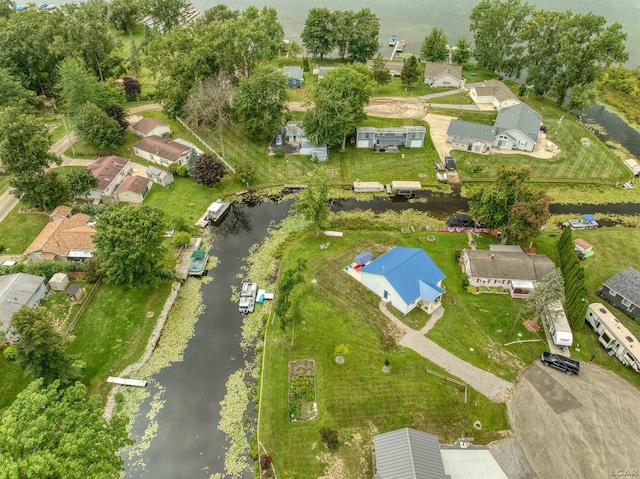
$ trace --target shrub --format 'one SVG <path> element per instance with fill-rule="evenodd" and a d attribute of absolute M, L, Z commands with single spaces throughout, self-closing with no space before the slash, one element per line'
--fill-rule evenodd
<path fill-rule="evenodd" d="M 477 294 L 478 292 L 478 288 L 474 286 L 469 285 L 467 288 L 467 291 L 472 294 Z"/>
<path fill-rule="evenodd" d="M 320 431 L 320 435 L 323 442 L 327 448 L 331 451 L 336 450 L 339 444 L 339 440 L 338 431 L 328 428 L 322 428 Z"/>
<path fill-rule="evenodd" d="M 466 289 L 469 287 L 469 282 L 468 277 L 467 275 L 463 275 L 462 280 L 462 287 Z"/>
<path fill-rule="evenodd" d="M 187 246 L 190 242 L 191 238 L 188 232 L 179 232 L 174 235 L 174 236 L 172 240 L 173 245 L 177 247 L 182 247 Z"/>
<path fill-rule="evenodd" d="M 15 361 L 17 357 L 17 351 L 15 345 L 11 344 L 13 345 L 9 345 L 4 351 L 3 354 L 5 359 L 9 361 Z"/>
<path fill-rule="evenodd" d="M 184 177 L 188 176 L 188 171 L 186 166 L 178 164 L 179 163 L 173 163 L 168 167 L 168 171 L 173 174 L 177 176 Z"/>
<path fill-rule="evenodd" d="M 283 149 L 281 148 L 276 148 L 273 153 L 274 153 L 274 156 L 278 158 L 283 158 L 285 157 L 285 153 Z"/>
<path fill-rule="evenodd" d="M 344 356 L 349 353 L 348 347 L 344 344 L 340 344 L 335 348 L 334 353 L 335 356 Z"/>

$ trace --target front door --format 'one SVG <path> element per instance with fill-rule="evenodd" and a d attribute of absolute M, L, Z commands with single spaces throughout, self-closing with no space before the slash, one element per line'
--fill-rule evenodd
<path fill-rule="evenodd" d="M 385 290 L 383 294 L 383 298 L 386 300 L 388 300 L 388 291 Z"/>

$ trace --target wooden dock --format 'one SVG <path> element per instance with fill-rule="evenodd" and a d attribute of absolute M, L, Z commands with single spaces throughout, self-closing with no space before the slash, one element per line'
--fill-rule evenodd
<path fill-rule="evenodd" d="M 186 280 L 189 270 L 191 263 L 191 256 L 194 251 L 200 248 L 202 242 L 202 238 L 192 238 L 189 245 L 183 248 L 180 253 L 177 264 L 174 270 L 175 276 L 182 280 Z"/>

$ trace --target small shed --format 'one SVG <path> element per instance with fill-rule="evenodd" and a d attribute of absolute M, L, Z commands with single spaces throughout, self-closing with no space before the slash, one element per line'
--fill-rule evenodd
<path fill-rule="evenodd" d="M 64 291 L 67 287 L 69 283 L 69 279 L 66 273 L 58 272 L 53 275 L 49 281 L 48 284 L 51 290 L 58 291 Z"/>
<path fill-rule="evenodd" d="M 158 184 L 164 187 L 174 182 L 174 177 L 172 173 L 161 169 L 154 166 L 149 166 L 146 170 L 146 174 L 147 178 L 151 179 L 154 183 Z"/>
<path fill-rule="evenodd" d="M 303 69 L 298 66 L 284 66 L 283 71 L 287 78 L 287 87 L 293 87 L 298 88 L 302 86 L 303 80 Z"/>
<path fill-rule="evenodd" d="M 66 290 L 65 292 L 69 301 L 73 302 L 77 302 L 81 300 L 84 295 L 84 289 L 78 284 L 71 284 Z"/>
<path fill-rule="evenodd" d="M 592 251 L 593 250 L 593 246 L 581 238 L 577 238 L 573 241 L 574 243 L 574 250 L 579 253 L 585 254 Z"/>

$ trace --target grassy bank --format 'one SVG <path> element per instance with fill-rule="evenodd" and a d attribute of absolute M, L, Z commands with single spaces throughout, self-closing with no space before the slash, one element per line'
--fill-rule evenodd
<path fill-rule="evenodd" d="M 22 254 L 49 221 L 48 215 L 43 213 L 21 213 L 20 210 L 24 205 L 20 202 L 5 218 L 0 224 L 0 229 L 3 233 L 0 237 L 0 245 L 5 246 L 4 254 Z"/>

